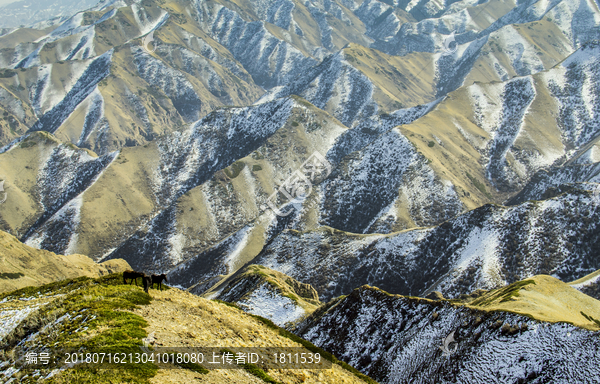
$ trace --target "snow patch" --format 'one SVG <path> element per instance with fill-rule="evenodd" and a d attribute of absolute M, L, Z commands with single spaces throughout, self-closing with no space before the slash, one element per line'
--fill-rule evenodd
<path fill-rule="evenodd" d="M 282 326 L 289 322 L 295 321 L 305 315 L 305 311 L 300 307 L 296 305 L 294 301 L 273 291 L 269 287 L 268 283 L 265 283 L 255 290 L 248 296 L 237 303 L 242 309 L 250 313 L 263 317 L 268 318 L 276 324 Z"/>

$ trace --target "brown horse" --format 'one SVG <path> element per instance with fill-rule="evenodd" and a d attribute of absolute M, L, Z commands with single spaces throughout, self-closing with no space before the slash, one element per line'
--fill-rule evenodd
<path fill-rule="evenodd" d="M 127 284 L 127 279 L 131 279 L 130 285 L 135 281 L 137 287 L 137 278 L 144 278 L 146 275 L 143 273 L 130 270 L 128 270 L 123 272 L 123 278 L 124 284 Z"/>
<path fill-rule="evenodd" d="M 162 290 L 162 282 L 163 280 L 168 282 L 167 279 L 166 274 L 162 274 L 160 275 L 153 275 L 151 276 L 152 282 L 152 288 L 153 288 L 155 283 L 158 284 L 159 289 Z"/>

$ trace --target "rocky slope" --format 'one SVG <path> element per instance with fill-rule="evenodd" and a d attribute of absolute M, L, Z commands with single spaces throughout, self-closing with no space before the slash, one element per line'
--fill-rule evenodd
<path fill-rule="evenodd" d="M 424 383 L 448 381 L 459 383 L 485 383 L 498 380 L 502 382 L 535 382 L 566 383 L 571 382 L 592 383 L 600 372 L 597 359 L 600 302 L 586 296 L 553 278 L 537 276 L 497 291 L 493 291 L 466 305 L 440 301 L 390 295 L 383 291 L 366 286 L 355 290 L 348 296 L 336 300 L 304 322 L 297 330 L 299 334 L 318 345 L 331 351 L 383 383 Z M 448 335 L 453 335 L 453 342 L 441 350 Z"/>

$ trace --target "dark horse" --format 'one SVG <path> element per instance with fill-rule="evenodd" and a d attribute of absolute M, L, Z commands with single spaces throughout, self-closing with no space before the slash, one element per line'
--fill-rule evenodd
<path fill-rule="evenodd" d="M 142 279 L 144 290 L 147 294 L 149 289 L 149 288 L 152 283 L 152 278 L 149 276 L 143 276 Z"/>
<path fill-rule="evenodd" d="M 124 284 L 127 284 L 127 279 L 131 279 L 130 285 L 135 281 L 137 287 L 137 279 L 141 277 L 142 278 L 143 278 L 147 275 L 143 274 L 145 273 L 128 270 L 123 272 L 123 278 Z"/>
<path fill-rule="evenodd" d="M 162 290 L 162 282 L 163 280 L 168 282 L 167 279 L 166 274 L 163 274 L 159 275 L 153 275 L 151 276 L 152 288 L 153 288 L 155 283 L 158 284 L 159 289 Z"/>

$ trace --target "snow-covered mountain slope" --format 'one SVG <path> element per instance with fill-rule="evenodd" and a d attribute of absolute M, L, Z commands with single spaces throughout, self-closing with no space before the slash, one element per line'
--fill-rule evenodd
<path fill-rule="evenodd" d="M 97 57 L 134 37 L 138 37 L 143 34 L 143 25 L 132 25 L 128 20 L 129 8 L 123 8 L 119 10 L 113 9 L 82 11 L 51 26 L 41 26 L 46 33 L 31 41 L 25 40 L 20 34 L 28 35 L 32 33 L 28 30 L 23 31 L 19 29 L 2 37 L 2 44 L 4 51 L 1 60 L 1 66 L 5 68 L 27 68 L 64 61 L 82 60 Z M 132 36 L 113 32 L 126 25 L 130 27 L 128 31 Z M 155 9 L 151 18 L 161 18 L 161 11 Z M 162 11 L 162 16 L 166 15 Z"/>
<path fill-rule="evenodd" d="M 377 28 L 377 23 L 370 22 L 370 35 L 376 39 L 372 46 L 389 54 L 402 55 L 412 52 L 441 52 L 446 48 L 443 41 L 449 38 L 459 44 L 458 53 L 479 40 L 493 39 L 492 35 L 497 34 L 499 38 L 511 38 L 511 43 L 502 46 L 502 50 L 506 50 L 506 57 L 513 56 L 513 59 L 539 61 L 539 58 L 519 56 L 518 51 L 525 52 L 532 40 L 537 44 L 543 44 L 546 36 L 539 33 L 532 33 L 511 25 L 524 24 L 528 30 L 536 29 L 536 25 L 560 40 L 564 37 L 572 50 L 584 43 L 598 38 L 598 32 L 595 28 L 600 20 L 599 6 L 592 0 L 580 0 L 572 1 L 564 0 L 544 1 L 538 0 L 516 1 L 495 1 L 491 0 L 482 2 L 468 1 L 451 2 L 453 5 L 437 16 L 424 18 L 418 21 L 400 20 L 390 5 L 385 5 L 377 1 L 365 1 L 360 7 L 375 9 L 382 6 L 387 9 L 376 20 L 383 24 L 396 25 L 396 28 Z M 372 13 L 366 12 L 367 23 L 374 19 Z M 563 42 L 554 41 L 556 50 Z M 536 54 L 530 51 L 526 54 Z"/>
<path fill-rule="evenodd" d="M 6 68 L 41 68 L 36 81 L 17 97 L 36 110 L 38 128 L 53 132 L 56 124 L 66 123 L 60 138 L 103 154 L 126 145 L 143 144 L 185 122 L 194 121 L 221 105 L 248 105 L 260 96 L 262 87 L 272 89 L 266 100 L 297 94 L 331 113 L 346 125 L 356 124 L 380 110 L 387 112 L 430 102 L 464 84 L 476 81 L 507 80 L 510 76 L 531 74 L 550 67 L 596 35 L 584 31 L 597 29 L 600 18 L 595 4 L 582 1 L 578 11 L 563 1 L 544 6 L 535 0 L 516 5 L 511 2 L 490 1 L 484 4 L 464 1 L 441 5 L 437 2 L 397 3 L 395 13 L 389 5 L 375 1 L 356 3 L 275 1 L 268 4 L 247 0 L 240 4 L 178 0 L 171 2 L 108 2 L 53 23 L 42 24 L 32 29 L 18 29 L 0 37 L 0 47 L 4 48 L 0 65 Z M 61 99 L 62 86 L 54 93 L 53 71 L 49 66 L 64 61 L 95 60 L 113 49 L 125 61 L 119 66 L 117 56 L 112 59 L 109 78 L 99 85 L 101 96 L 89 96 L 95 85 L 83 72 L 68 75 L 88 90 L 63 105 L 45 119 L 55 122 L 48 126 L 40 112 L 48 110 L 37 103 L 45 103 L 44 94 L 53 94 L 53 99 Z M 371 45 L 369 35 L 383 19 L 396 18 L 398 12 L 405 14 L 397 30 L 422 35 L 434 42 L 435 49 L 422 42 L 404 53 L 425 52 L 394 58 L 364 47 Z M 438 55 L 437 51 L 452 28 L 467 31 L 457 36 L 460 47 L 455 55 Z M 15 116 L 13 125 L 32 127 L 34 122 Z M 148 88 L 155 100 L 136 100 Z M 149 55 L 138 47 L 144 45 L 155 52 Z M 6 143 L 16 135 L 2 132 Z M 419 19 L 418 26 L 410 26 L 412 17 Z M 19 82 L 6 85 L 21 88 Z M 56 123 L 54 113 L 62 116 Z M 64 119 L 74 113 L 70 122 Z"/>
<path fill-rule="evenodd" d="M 346 124 L 352 123 L 357 115 L 374 113 L 378 107 L 387 112 L 403 106 L 412 106 L 432 101 L 464 85 L 469 85 L 476 81 L 504 81 L 516 76 L 529 75 L 551 68 L 585 43 L 600 38 L 598 32 L 582 32 L 599 30 L 600 24 L 600 12 L 595 3 L 583 0 L 578 10 L 569 2 L 555 2 L 545 10 L 543 2 L 530 1 L 519 4 L 490 1 L 467 10 L 457 6 L 448 10 L 438 19 L 427 19 L 414 24 L 400 22 L 390 5 L 375 1 L 364 1 L 356 11 L 367 25 L 371 22 L 371 34 L 378 25 L 386 25 L 394 18 L 399 28 L 381 27 L 387 32 L 399 31 L 394 38 L 380 36 L 372 46 L 385 52 L 400 56 L 388 56 L 375 50 L 351 48 L 318 64 L 284 87 L 274 89 L 267 98 L 286 96 L 293 93 L 301 95 L 321 108 L 325 108 Z M 458 46 L 454 49 L 444 45 L 448 39 L 454 39 L 454 31 Z M 361 98 L 351 94 L 360 89 Z M 347 111 L 333 108 L 351 106 Z M 367 96 L 378 100 L 375 104 Z"/>
<path fill-rule="evenodd" d="M 78 13 L 56 25 L 40 26 L 44 30 L 19 29 L 1 37 L 0 44 L 4 49 L 0 65 L 6 68 L 31 68 L 32 83 L 24 88 L 18 78 L 6 84 L 6 88 L 16 87 L 19 91 L 18 99 L 35 109 L 38 120 L 36 128 L 52 132 L 60 130 L 59 139 L 92 149 L 101 155 L 124 146 L 144 144 L 158 136 L 199 118 L 221 105 L 248 105 L 259 97 L 262 92 L 259 87 L 285 84 L 305 69 L 315 64 L 320 42 L 319 25 L 313 17 L 320 17 L 315 6 L 312 13 L 304 4 L 281 4 L 264 14 L 262 5 L 247 2 L 243 8 L 192 1 L 162 3 L 149 2 L 109 3 Z M 52 66 L 63 61 L 92 60 L 114 49 L 115 54 L 110 63 L 110 76 L 103 82 L 93 81 L 80 72 L 67 74 L 71 81 L 87 88 L 74 99 L 63 94 L 64 83 L 54 93 L 56 76 Z M 48 112 L 46 94 L 53 98 L 52 106 L 64 98 L 67 105 L 59 104 L 57 111 L 43 119 L 44 112 Z M 298 20 L 285 27 L 282 13 L 289 8 Z M 19 123 L 29 127 L 35 122 L 18 118 L 11 126 L 13 132 Z M 3 131 L 4 145 L 16 136 Z M 352 28 L 346 26 L 334 36 L 345 36 Z M 354 41 L 365 43 L 359 28 Z M 341 48 L 348 41 L 337 38 L 336 43 Z M 353 20 L 361 24 L 357 18 L 337 16 L 341 19 Z M 259 20 L 262 16 L 269 19 L 269 25 Z M 281 27 L 295 29 L 292 35 Z M 96 84 L 100 88 L 91 96 Z M 152 51 L 146 53 L 141 46 Z"/>
<path fill-rule="evenodd" d="M 116 152 L 100 157 L 88 151 L 79 149 L 71 144 L 62 144 L 47 132 L 35 132 L 10 147 L 0 161 L 5 176 L 7 199 L 10 203 L 3 206 L 2 215 L 3 225 L 9 228 L 11 233 L 21 238 L 34 232 L 55 215 L 73 220 L 73 224 L 66 227 L 59 226 L 55 228 L 64 237 L 55 244 L 50 238 L 48 245 L 42 242 L 35 244 L 38 248 L 48 246 L 59 253 L 75 253 L 69 245 L 73 226 L 79 223 L 79 216 L 72 210 L 81 204 L 80 195 L 93 184 L 116 157 Z"/>
<path fill-rule="evenodd" d="M 416 54 L 406 58 L 395 57 L 357 45 L 352 44 L 339 52 L 326 58 L 318 64 L 302 73 L 285 86 L 275 88 L 261 98 L 260 103 L 293 94 L 299 95 L 318 107 L 329 112 L 349 127 L 359 122 L 376 115 L 378 111 L 389 112 L 408 107 L 413 107 L 431 102 L 435 99 L 435 85 L 432 71 L 428 70 L 415 74 L 418 69 L 431 67 L 430 55 Z"/>
<path fill-rule="evenodd" d="M 2 155 L 1 163 L 18 165 L 8 179 L 7 188 L 13 189 L 10 200 L 15 203 L 17 194 L 28 197 L 39 183 L 44 186 L 38 201 L 35 197 L 25 200 L 27 204 L 0 206 L 8 228 L 26 239 L 30 244 L 60 252 L 80 252 L 95 257 L 125 257 L 137 269 L 168 270 L 182 262 L 194 272 L 179 283 L 188 286 L 198 283 L 212 268 L 207 259 L 223 260 L 215 264 L 212 273 L 228 275 L 256 256 L 268 240 L 279 233 L 282 224 L 302 229 L 317 228 L 320 202 L 324 197 L 321 178 L 313 180 L 314 185 L 306 202 L 295 206 L 296 213 L 279 221 L 272 212 L 261 207 L 286 180 L 294 169 L 298 169 L 314 153 L 326 153 L 334 145 L 335 139 L 347 131 L 341 124 L 313 106 L 297 98 L 279 100 L 250 108 L 224 110 L 214 113 L 183 133 L 169 135 L 146 147 L 128 148 L 96 159 L 83 151 L 50 141 L 48 145 L 38 145 L 38 141 L 45 143 L 50 139 L 41 133 L 13 146 Z M 275 124 L 277 107 L 281 118 L 266 141 L 241 159 L 226 159 L 226 153 L 239 154 L 240 146 L 250 145 L 246 138 L 243 144 L 235 142 L 234 137 L 218 136 L 208 141 L 206 128 L 217 129 L 224 134 L 229 128 L 223 128 L 224 121 L 236 117 L 232 125 L 254 136 L 258 125 Z M 81 161 L 69 161 L 80 157 L 93 164 L 99 164 L 84 182 L 80 173 L 87 172 Z M 209 152 L 221 154 L 216 164 L 205 158 Z M 111 205 L 114 198 L 122 202 L 113 211 L 100 208 Z M 27 174 L 26 184 L 12 182 L 21 176 Z M 280 196 L 272 202 L 279 206 L 288 202 Z M 196 168 L 203 162 L 210 170 L 205 172 Z M 203 266 L 199 269 L 189 266 L 197 262 Z M 212 148 L 218 141 L 226 147 Z M 25 217 L 18 212 L 24 209 L 29 213 Z M 36 147 L 39 157 L 31 158 Z M 256 119 L 245 121 L 250 115 Z M 124 181 L 121 175 L 129 175 Z"/>
<path fill-rule="evenodd" d="M 20 55 L 14 58 L 10 65 L 27 68 L 18 72 L 7 69 L 2 85 L 13 93 L 20 103 L 32 107 L 37 119 L 17 118 L 33 130 L 43 130 L 54 133 L 59 138 L 104 154 L 121 147 L 147 143 L 156 137 L 195 121 L 221 105 L 248 105 L 263 93 L 253 82 L 250 76 L 225 49 L 213 41 L 212 45 L 195 36 L 194 50 L 181 45 L 182 39 L 190 40 L 191 34 L 169 20 L 167 12 L 153 7 L 139 7 L 133 4 L 129 7 L 109 10 L 105 12 L 80 12 L 38 41 L 36 50 L 47 54 L 28 53 L 27 64 L 20 56 L 24 50 L 17 46 L 14 51 Z M 97 51 L 75 58 L 73 49 L 59 45 L 80 29 L 97 33 L 94 42 Z M 157 40 L 146 45 L 153 53 L 143 50 L 139 43 L 131 40 L 158 27 L 163 27 L 154 36 Z M 94 53 L 105 52 L 93 59 Z M 65 58 L 63 52 L 72 52 Z M 8 136 L 5 144 L 14 136 Z M 110 49 L 117 44 L 117 50 Z"/>
<path fill-rule="evenodd" d="M 298 334 L 342 359 L 382 383 L 425 383 L 451 381 L 457 383 L 522 382 L 573 383 L 593 383 L 600 373 L 597 351 L 600 347 L 598 333 L 563 322 L 547 322 L 537 320 L 526 312 L 510 311 L 488 311 L 485 307 L 458 305 L 447 302 L 390 295 L 380 290 L 366 286 L 358 289 L 318 311 L 297 328 Z M 590 327 L 597 329 L 599 302 L 591 309 L 596 315 L 586 320 Z M 520 292 L 519 288 L 507 287 L 507 294 Z M 541 282 L 536 281 L 535 289 L 544 290 Z M 451 334 L 453 341 L 444 347 L 444 342 Z"/>
<path fill-rule="evenodd" d="M 558 188 L 564 185 L 569 186 L 573 183 L 600 183 L 600 163 L 593 163 L 591 164 L 575 165 L 552 168 L 548 170 L 540 170 L 533 176 L 529 182 L 518 194 L 507 201 L 507 204 L 512 205 L 519 204 L 528 200 L 541 200 L 547 192 L 549 190 Z"/>
<path fill-rule="evenodd" d="M 392 227 L 402 220 L 397 211 L 404 210 L 403 214 L 410 217 L 403 224 L 431 225 L 452 217 L 462 212 L 463 206 L 453 187 L 434 175 L 427 163 L 427 159 L 415 151 L 409 140 L 395 128 L 381 135 L 366 147 L 347 156 L 326 183 L 326 190 L 322 205 L 322 223 L 335 228 L 351 232 L 362 233 L 374 230 L 370 227 L 377 221 L 389 221 L 388 226 Z M 428 202 L 415 195 L 428 186 Z M 426 216 L 419 216 L 419 211 L 428 211 Z M 376 224 L 379 232 L 385 229 Z M 431 205 L 437 205 L 438 210 L 433 210 Z"/>
<path fill-rule="evenodd" d="M 187 287 L 200 284 L 195 290 L 201 293 L 251 260 L 312 284 L 327 298 L 343 293 L 363 283 L 379 285 L 392 292 L 422 294 L 435 289 L 452 296 L 478 288 L 492 288 L 537 273 L 552 273 L 570 281 L 599 268 L 593 261 L 597 198 L 597 184 L 584 184 L 590 191 L 575 188 L 551 200 L 531 202 L 508 208 L 488 206 L 477 209 L 437 227 L 391 234 L 366 236 L 319 228 L 319 201 L 334 191 L 344 191 L 344 179 L 336 176 L 314 186 L 307 200 L 294 207 L 294 214 L 278 218 L 269 211 L 261 212 L 260 196 L 268 197 L 289 174 L 290 169 L 298 168 L 311 150 L 323 151 L 345 130 L 333 120 L 323 125 L 325 114 L 298 101 L 284 100 L 255 107 L 214 113 L 184 133 L 171 135 L 146 148 L 128 148 L 96 159 L 83 151 L 60 144 L 41 132 L 0 155 L 0 163 L 21 164 L 9 180 L 21 179 L 20 184 L 6 184 L 12 202 L 22 198 L 20 204 L 1 205 L 4 223 L 27 237 L 30 244 L 60 252 L 86 253 L 95 257 L 123 257 L 135 268 L 170 272 L 174 283 Z M 207 141 L 206 128 L 213 127 L 222 133 L 223 122 L 239 115 L 240 134 L 261 125 L 245 119 L 258 113 L 267 121 L 274 121 L 273 108 L 281 113 L 281 121 L 264 144 L 248 149 L 250 155 L 240 160 L 220 158 L 214 166 L 206 157 L 215 142 Z M 287 140 L 317 134 L 321 139 L 309 139 L 304 143 L 320 143 L 323 147 L 304 148 L 305 155 L 296 155 L 296 160 L 283 167 L 274 165 L 298 151 Z M 39 202 L 31 198 L 38 184 L 42 186 Z M 223 145 L 239 148 L 232 135 Z M 103 209 L 116 199 L 123 202 L 111 210 Z M 558 227 L 563 228 L 554 239 L 547 238 Z M 409 174 L 408 180 L 417 186 L 419 178 Z M 383 141 L 371 147 L 379 151 L 385 148 Z M 287 227 L 309 232 L 281 231 Z M 29 205 L 30 213 L 25 216 L 20 213 Z M 372 204 L 372 198 L 364 197 L 365 204 Z M 343 185 L 327 189 L 328 185 L 338 183 Z M 265 171 L 276 176 L 261 177 Z M 225 150 L 214 154 L 238 153 Z M 183 142 L 189 151 L 181 152 Z M 433 209 L 423 209 L 429 216 Z M 255 259 L 265 244 L 267 248 Z M 215 172 L 231 163 L 224 171 Z M 324 266 L 315 271 L 314 265 Z"/>
<path fill-rule="evenodd" d="M 21 205 L 6 204 L 2 206 L 3 216 L 13 231 L 33 243 L 63 253 L 68 247 L 70 252 L 85 253 L 97 259 L 129 237 L 141 226 L 165 211 L 184 193 L 210 179 L 214 173 L 234 162 L 243 150 L 249 154 L 263 145 L 265 140 L 286 124 L 295 102 L 290 98 L 252 108 L 228 109 L 211 114 L 184 131 L 167 136 L 147 147 L 128 148 L 96 158 L 77 148 L 71 149 L 47 138 L 45 133 L 37 134 L 7 150 L 0 161 L 20 165 L 8 179 L 7 189 L 12 189 L 13 204 L 20 195 L 27 204 Z M 83 167 L 83 162 L 99 165 Z M 27 216 L 17 213 L 25 208 Z M 114 206 L 115 197 L 122 205 Z M 164 228 L 159 231 L 167 236 Z M 30 178 L 22 179 L 25 174 Z"/>
<path fill-rule="evenodd" d="M 281 272 L 315 287 L 322 298 L 327 299 L 346 293 L 358 285 L 366 284 L 378 286 L 392 293 L 425 296 L 432 291 L 441 291 L 446 298 L 480 289 L 491 289 L 538 274 L 550 274 L 564 281 L 572 281 L 599 269 L 600 265 L 595 255 L 598 247 L 597 226 L 600 203 L 597 184 L 592 191 L 574 190 L 548 200 L 527 202 L 513 207 L 487 205 L 468 212 L 437 226 L 424 229 L 413 229 L 387 235 L 358 235 L 328 228 L 304 232 L 285 230 L 270 243 L 253 262 Z"/>
<path fill-rule="evenodd" d="M 283 274 L 258 265 L 250 265 L 237 273 L 222 283 L 218 287 L 214 287 L 212 292 L 207 292 L 204 296 L 210 298 L 235 303 L 238 307 L 247 312 L 267 318 L 280 326 L 297 321 L 313 312 L 320 304 L 317 293 L 310 285 L 301 283 Z"/>
<path fill-rule="evenodd" d="M 235 122 L 236 128 L 247 131 L 247 135 L 234 142 L 234 137 L 223 137 L 225 147 L 215 150 L 220 155 L 213 171 L 205 173 L 206 178 L 196 179 L 190 189 L 181 188 L 182 194 L 170 207 L 166 204 L 157 207 L 161 211 L 148 226 L 119 246 L 109 257 L 127 257 L 135 267 L 167 270 L 184 261 L 191 263 L 198 262 L 201 270 L 206 272 L 214 266 L 220 275 L 232 273 L 257 254 L 269 237 L 268 233 L 273 226 L 277 227 L 276 217 L 268 204 L 279 207 L 290 201 L 280 191 L 295 171 L 301 169 L 304 163 L 327 150 L 345 129 L 339 122 L 299 98 L 291 98 L 263 104 L 254 107 L 239 109 L 240 119 Z M 163 157 L 167 163 L 182 147 L 175 142 L 165 141 Z M 255 138 L 255 130 L 263 124 L 268 124 L 274 129 L 262 142 L 251 143 Z M 158 196 L 163 186 L 179 185 L 181 181 L 171 176 L 172 168 L 163 170 L 165 179 L 156 192 Z M 310 197 L 319 194 L 317 186 L 325 176 L 315 175 L 308 192 Z M 196 125 L 212 124 L 216 127 L 223 124 L 222 119 L 206 120 Z M 217 254 L 233 261 L 213 265 Z M 269 111 L 280 105 L 277 115 Z M 227 161 L 229 155 L 238 157 Z M 229 114 L 231 110 L 224 110 L 223 114 Z M 185 286 L 198 282 L 194 280 Z M 258 111 L 266 111 L 261 116 Z"/>
<path fill-rule="evenodd" d="M 118 162 L 111 153 L 101 157 L 112 166 L 79 199 L 74 199 L 84 190 L 75 188 L 70 201 L 61 200 L 55 208 L 47 210 L 34 198 L 27 201 L 33 216 L 23 216 L 8 204 L 0 207 L 12 221 L 5 228 L 21 236 L 27 234 L 28 242 L 62 253 L 66 250 L 88 254 L 95 258 L 123 257 L 135 268 L 168 271 L 176 266 L 191 271 L 179 283 L 186 287 L 230 274 L 255 257 L 266 243 L 282 244 L 281 226 L 304 231 L 314 231 L 322 225 L 359 233 L 388 233 L 419 225 L 435 225 L 492 198 L 492 184 L 479 175 L 507 175 L 514 169 L 523 173 L 523 182 L 546 163 L 567 161 L 566 148 L 576 157 L 578 144 L 584 150 L 588 140 L 593 140 L 594 128 L 589 124 L 596 108 L 594 98 L 585 93 L 578 99 L 591 111 L 557 127 L 553 134 L 544 124 L 553 118 L 551 110 L 529 107 L 536 119 L 526 119 L 522 110 L 513 111 L 514 101 L 507 93 L 507 88 L 539 84 L 539 103 L 565 101 L 567 96 L 550 97 L 542 86 L 550 72 L 501 83 L 477 85 L 460 89 L 441 102 L 367 119 L 349 130 L 323 112 L 299 99 L 279 99 L 253 107 L 215 112 L 182 133 L 172 134 L 149 146 L 122 150 Z M 284 220 L 278 220 L 270 213 L 263 213 L 260 206 L 315 150 L 333 161 L 330 177 L 315 183 L 305 203 L 297 206 L 295 214 Z M 269 124 L 268 133 L 254 144 L 223 138 L 207 139 L 206 133 L 194 138 L 200 127 L 209 126 L 217 132 L 229 131 L 230 116 L 253 116 L 259 113 L 262 124 Z M 589 44 L 565 62 L 573 73 L 585 73 L 585 81 L 571 92 L 586 92 L 596 79 L 595 44 Z M 86 206 L 87 196 L 109 205 L 112 198 L 124 201 L 122 208 L 115 219 L 114 212 Z M 527 272 L 510 270 L 510 274 L 494 280 L 477 283 L 486 286 L 523 277 Z M 545 160 L 531 150 L 521 150 L 519 138 L 550 153 Z M 527 134 L 511 132 L 512 122 L 519 119 L 529 122 Z M 557 264 L 541 270 L 538 252 L 530 250 L 536 270 L 551 273 Z M 515 165 L 514 158 L 503 153 L 523 153 L 526 167 Z M 8 150 L 2 156 L 7 165 L 21 163 L 12 156 L 18 153 Z M 449 270 L 433 270 L 427 284 L 431 285 Z M 33 192 L 40 171 L 31 171 L 33 177 L 25 190 Z M 471 277 L 466 286 L 448 288 L 454 295 L 476 283 Z M 254 132 L 253 120 L 243 122 L 242 131 Z M 349 277 L 338 293 L 357 286 Z M 378 284 L 391 291 L 405 293 L 410 284 L 394 289 Z M 334 273 L 319 288 L 336 283 Z M 480 259 L 470 250 L 465 250 L 466 259 Z M 213 163 L 207 159 L 197 162 L 208 153 L 213 153 Z M 563 149 L 561 156 L 554 156 L 560 141 Z M 430 253 L 434 249 L 424 245 L 419 252 Z M 514 142 L 501 137 L 509 134 L 517 137 Z M 29 146 L 19 143 L 13 149 L 24 150 Z M 130 175 L 131 183 L 123 181 L 120 175 Z M 476 228 L 467 224 L 463 230 L 469 233 Z M 554 146 L 542 146 L 541 136 Z M 465 112 L 465 99 L 469 100 L 470 112 Z M 552 70 L 560 73 L 566 69 L 562 66 Z M 445 260 L 443 264 L 453 265 L 456 261 Z M 392 126 L 408 122 L 399 129 Z M 565 272 L 565 277 L 580 278 Z M 493 134 L 494 140 L 482 141 Z M 498 98 L 507 106 L 498 106 Z"/>
<path fill-rule="evenodd" d="M 416 51 L 428 53 L 393 57 L 364 48 L 371 43 L 364 37 L 365 27 L 356 15 L 369 22 L 370 28 L 379 23 L 382 15 L 365 10 L 370 7 L 393 9 L 384 3 L 366 1 L 361 5 L 352 3 L 275 1 L 268 4 L 246 1 L 235 6 L 228 2 L 214 3 L 180 0 L 172 2 L 104 3 L 53 25 L 39 25 L 40 30 L 20 29 L 0 38 L 0 46 L 4 47 L 2 67 L 42 69 L 37 78 L 18 98 L 36 110 L 36 117 L 40 119 L 36 128 L 54 132 L 56 124 L 65 123 L 60 138 L 103 154 L 126 145 L 143 144 L 185 122 L 192 122 L 221 105 L 247 105 L 261 96 L 260 86 L 273 89 L 265 100 L 296 94 L 331 113 L 346 125 L 358 124 L 360 119 L 370 117 L 379 110 L 386 112 L 430 102 L 460 86 L 463 82 L 505 80 L 516 74 L 525 75 L 549 68 L 595 36 L 572 31 L 595 30 L 598 19 L 594 4 L 583 1 L 578 13 L 560 1 L 546 8 L 534 1 L 518 5 L 491 1 L 484 4 L 462 1 L 444 5 L 428 2 L 416 4 L 397 3 L 397 10 L 417 18 L 424 25 L 415 29 L 427 36 L 434 36 L 438 47 L 441 40 L 438 28 L 425 27 L 439 18 L 441 24 L 467 20 L 483 12 L 488 25 L 481 34 L 471 33 L 454 56 L 434 54 L 422 43 Z M 54 94 L 54 83 L 43 76 L 55 72 L 46 66 L 59 62 L 98 58 L 112 49 L 116 51 L 111 63 L 110 76 L 98 86 L 101 96 L 89 94 L 96 84 L 87 79 L 84 72 L 68 75 L 88 90 L 76 98 L 68 100 L 44 120 L 41 112 L 46 112 L 44 94 L 53 94 L 53 99 L 62 99 L 61 90 Z M 154 100 L 138 100 L 149 88 Z M 335 52 L 349 42 L 354 44 L 328 58 L 326 52 Z M 149 54 L 138 48 L 142 43 L 156 52 Z M 16 118 L 19 123 L 31 128 L 34 122 Z M 550 25 L 558 29 L 545 38 Z M 534 23 L 516 28 L 513 23 Z M 3 133 L 7 141 L 16 136 Z M 65 118 L 72 113 L 77 115 L 65 122 Z M 395 12 L 381 11 L 395 17 Z M 40 36 L 33 31 L 47 31 Z M 20 83 L 6 84 L 18 88 Z M 62 116 L 55 123 L 55 114 Z M 576 21 L 577 28 L 569 26 Z M 133 82 L 130 73 L 137 77 Z"/>
<path fill-rule="evenodd" d="M 0 111 L 2 115 L 0 122 L 0 144 L 7 144 L 25 134 L 29 128 L 36 120 L 33 108 L 14 94 L 14 89 L 5 88 L 0 80 Z M 3 72 L 2 76 L 10 77 L 17 74 L 13 72 Z"/>
<path fill-rule="evenodd" d="M 301 99 L 296 98 L 287 121 L 263 145 L 225 169 L 216 173 L 201 185 L 188 191 L 169 207 L 168 201 L 156 207 L 156 215 L 148 225 L 143 225 L 138 232 L 123 243 L 125 231 L 121 230 L 118 241 L 112 240 L 118 250 L 108 249 L 112 257 L 124 257 L 137 269 L 172 270 L 174 282 L 186 287 L 199 284 L 203 287 L 199 292 L 210 287 L 207 282 L 232 273 L 256 256 L 265 244 L 275 237 L 285 227 L 303 230 L 318 228 L 323 212 L 322 206 L 329 193 L 335 190 L 343 191 L 348 180 L 335 184 L 318 177 L 312 180 L 307 198 L 290 205 L 288 199 L 278 191 L 307 160 L 318 154 L 325 154 L 334 145 L 336 138 L 347 132 L 341 124 Z M 449 198 L 450 206 L 459 204 L 455 210 L 441 211 L 430 216 L 427 207 L 433 203 L 425 199 L 411 199 L 408 184 L 405 195 L 398 199 L 400 205 L 407 201 L 411 209 L 401 218 L 407 223 L 429 223 L 449 218 L 460 211 L 460 201 Z M 416 190 L 432 189 L 442 184 L 426 167 L 426 163 L 415 154 L 414 164 L 408 164 L 409 170 L 401 179 L 393 179 L 394 183 L 407 182 Z M 367 153 L 365 161 L 370 168 L 382 167 L 394 161 L 395 157 L 378 159 L 374 154 Z M 369 188 L 353 202 L 357 208 L 374 206 L 369 194 Z M 376 178 L 374 182 L 391 191 L 387 197 L 393 199 L 398 187 L 388 187 L 386 178 Z M 265 210 L 269 200 L 283 212 L 295 212 L 278 218 L 270 209 Z M 165 141 L 165 149 L 174 152 L 180 151 L 179 141 Z M 426 170 L 431 178 L 408 179 L 410 175 Z M 171 177 L 162 184 L 179 188 L 180 181 Z M 265 108 L 272 103 L 245 109 L 249 115 L 253 110 Z M 108 250 L 104 246 L 91 254 L 100 256 Z M 173 171 L 170 167 L 164 171 L 166 176 Z M 371 149 L 377 152 L 378 145 L 371 145 Z M 403 139 L 396 131 L 397 140 Z M 331 171 L 336 172 L 331 163 Z M 445 196 L 441 187 L 441 197 Z"/>
<path fill-rule="evenodd" d="M 600 132 L 596 117 L 600 106 L 596 90 L 600 82 L 600 46 L 595 42 L 584 46 L 555 68 L 535 75 L 520 77 L 500 83 L 481 83 L 462 88 L 452 93 L 423 118 L 403 127 L 401 131 L 431 162 L 431 167 L 439 174 L 443 174 L 460 190 L 477 193 L 479 199 L 487 194 L 495 195 L 497 188 L 500 197 L 522 189 L 532 176 L 539 170 L 553 166 L 561 166 L 576 158 L 581 160 L 581 152 L 589 151 Z"/>
<path fill-rule="evenodd" d="M 490 201 L 500 201 L 525 185 L 536 172 L 547 167 L 568 164 L 575 160 L 582 164 L 583 154 L 594 150 L 599 131 L 594 119 L 600 104 L 593 90 L 600 84 L 598 61 L 600 50 L 596 42 L 584 46 L 559 66 L 546 72 L 498 83 L 474 84 L 451 93 L 441 102 L 380 117 L 365 119 L 340 137 L 327 157 L 340 164 L 328 181 L 322 208 L 321 224 L 352 232 L 390 232 L 421 225 L 432 225 L 452 217 L 468 208 L 474 208 Z M 394 124 L 405 124 L 398 130 L 388 130 Z M 552 177 L 557 186 L 563 178 Z"/>

